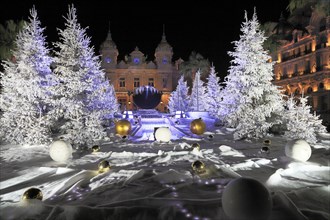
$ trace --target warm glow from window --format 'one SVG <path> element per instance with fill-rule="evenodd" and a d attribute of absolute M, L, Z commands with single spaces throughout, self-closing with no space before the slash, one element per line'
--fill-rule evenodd
<path fill-rule="evenodd" d="M 281 57 L 282 59 L 281 54 L 282 53 L 278 53 L 278 56 L 277 63 L 281 63 L 282 61 Z"/>
<path fill-rule="evenodd" d="M 314 38 L 312 41 L 312 48 L 311 48 L 313 52 L 316 50 L 316 41 Z"/>
<path fill-rule="evenodd" d="M 325 88 L 324 86 L 325 90 L 330 90 L 330 82 L 329 81 L 325 83 Z"/>

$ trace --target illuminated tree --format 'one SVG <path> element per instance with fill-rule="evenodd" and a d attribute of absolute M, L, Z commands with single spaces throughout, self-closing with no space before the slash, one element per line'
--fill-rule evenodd
<path fill-rule="evenodd" d="M 284 136 L 291 139 L 301 139 L 305 140 L 310 143 L 316 143 L 317 139 L 316 137 L 317 133 L 322 132 L 326 132 L 326 128 L 322 125 L 322 121 L 315 113 L 311 113 L 311 106 L 307 105 L 308 100 L 307 97 L 300 96 L 298 105 L 293 96 L 291 96 L 286 102 L 286 109 L 283 115 L 284 125 L 286 126 L 286 130 Z"/>
<path fill-rule="evenodd" d="M 197 71 L 194 81 L 193 86 L 190 97 L 189 103 L 189 107 L 190 111 L 207 111 L 209 110 L 208 103 L 208 98 L 206 93 L 206 89 L 204 85 L 204 83 L 200 78 L 200 71 Z"/>
<path fill-rule="evenodd" d="M 188 111 L 189 109 L 188 102 L 189 104 L 189 97 L 188 92 L 189 88 L 186 81 L 184 81 L 184 76 L 181 76 L 181 77 L 178 82 L 178 84 L 175 91 L 172 92 L 170 97 L 168 107 L 171 113 L 175 113 L 177 111 Z"/>
<path fill-rule="evenodd" d="M 208 111 L 212 117 L 217 117 L 218 109 L 219 111 L 220 106 L 219 104 L 221 100 L 221 96 L 220 96 L 222 88 L 222 87 L 220 84 L 220 79 L 221 78 L 217 77 L 214 66 L 212 66 L 211 69 L 208 79 L 207 88 L 207 101 Z"/>
<path fill-rule="evenodd" d="M 1 73 L 2 77 L 1 83 L 3 86 L 0 96 L 1 108 L 3 112 L 2 118 L 0 120 L 1 128 L 5 140 L 11 143 L 26 144 L 44 144 L 50 142 L 50 128 L 53 122 L 50 112 L 52 95 L 49 90 L 55 83 L 50 67 L 53 59 L 48 55 L 49 51 L 46 45 L 45 38 L 43 34 L 44 28 L 40 28 L 40 22 L 38 19 L 36 10 L 33 8 L 30 12 L 30 16 L 29 21 L 18 35 L 15 42 L 15 48 L 13 52 L 17 62 L 4 61 L 4 72 Z"/>
<path fill-rule="evenodd" d="M 106 135 L 101 121 L 106 117 L 112 117 L 113 113 L 117 110 L 118 105 L 114 95 L 114 91 L 105 78 L 104 73 L 101 69 L 98 59 L 94 54 L 93 48 L 89 46 L 90 44 L 90 38 L 86 36 L 86 30 L 80 27 L 80 24 L 77 22 L 76 9 L 71 5 L 67 16 L 64 30 L 59 30 L 60 40 L 54 44 L 58 49 L 55 59 L 56 66 L 55 70 L 59 83 L 54 90 L 57 96 L 56 103 L 58 116 L 63 123 L 59 130 L 73 144 L 79 146 L 94 143 Z"/>
<path fill-rule="evenodd" d="M 269 62 L 270 57 L 263 48 L 263 43 L 265 40 L 264 32 L 260 31 L 255 11 L 251 20 L 247 20 L 247 15 L 245 12 L 245 20 L 241 28 L 242 34 L 239 41 L 235 41 L 234 52 L 229 52 L 229 55 L 233 57 L 229 71 L 229 75 L 225 79 L 226 86 L 223 92 L 224 96 L 221 102 L 221 107 L 218 114 L 225 122 L 228 126 L 236 128 L 234 135 L 234 139 L 249 138 L 260 138 L 266 135 L 270 127 L 274 124 L 280 123 L 279 115 L 283 108 L 282 96 L 278 88 L 272 84 L 273 76 L 273 63 Z"/>

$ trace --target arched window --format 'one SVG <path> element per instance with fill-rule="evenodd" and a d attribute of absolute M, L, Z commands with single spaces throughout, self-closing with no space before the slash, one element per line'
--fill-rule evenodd
<path fill-rule="evenodd" d="M 307 92 L 307 94 L 311 94 L 313 92 L 312 87 L 308 87 Z"/>
<path fill-rule="evenodd" d="M 322 83 L 320 83 L 318 87 L 319 90 L 323 90 L 324 88 L 324 84 Z"/>
<path fill-rule="evenodd" d="M 294 93 L 295 96 L 299 96 L 300 92 L 298 88 L 297 88 Z"/>

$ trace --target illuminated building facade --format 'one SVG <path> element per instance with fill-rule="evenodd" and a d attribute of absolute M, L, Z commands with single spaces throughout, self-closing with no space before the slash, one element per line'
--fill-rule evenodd
<path fill-rule="evenodd" d="M 118 61 L 117 58 L 119 53 L 115 43 L 112 39 L 110 30 L 107 37 L 100 47 L 101 61 L 101 65 L 110 81 L 114 86 L 117 98 L 122 110 L 136 110 L 138 107 L 133 102 L 133 93 L 135 89 L 144 86 L 152 86 L 162 93 L 161 103 L 155 108 L 162 112 L 167 112 L 167 106 L 170 94 L 176 88 L 178 80 L 180 76 L 178 69 L 180 64 L 182 61 L 181 59 L 175 62 L 175 64 L 172 63 L 173 49 L 168 43 L 166 39 L 165 33 L 163 33 L 162 39 L 155 51 L 155 61 L 147 61 L 145 56 L 137 47 L 127 56 L 125 56 L 125 60 Z"/>
<path fill-rule="evenodd" d="M 301 96 L 302 94 L 309 97 L 309 103 L 312 107 L 313 111 L 316 111 L 328 124 L 330 121 L 329 117 L 330 113 L 330 16 L 322 16 L 312 11 L 307 19 L 303 20 L 301 15 L 307 15 L 302 13 L 299 18 L 300 26 L 294 26 L 281 18 L 279 22 L 273 30 L 273 34 L 277 34 L 277 36 L 282 36 L 279 41 L 281 46 L 272 55 L 272 60 L 276 62 L 274 66 L 274 70 L 275 78 L 274 83 L 282 88 L 284 93 L 287 95 Z"/>

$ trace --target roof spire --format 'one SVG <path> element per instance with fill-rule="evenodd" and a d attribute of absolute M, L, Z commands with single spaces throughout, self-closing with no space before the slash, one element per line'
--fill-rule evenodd
<path fill-rule="evenodd" d="M 163 24 L 163 28 L 162 41 L 166 42 L 165 29 L 165 24 Z"/>
<path fill-rule="evenodd" d="M 107 40 L 112 40 L 111 31 L 111 27 L 110 29 L 111 24 L 109 20 L 109 28 L 107 38 Z"/>

